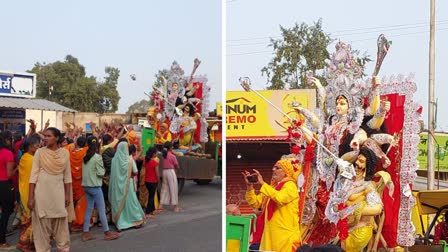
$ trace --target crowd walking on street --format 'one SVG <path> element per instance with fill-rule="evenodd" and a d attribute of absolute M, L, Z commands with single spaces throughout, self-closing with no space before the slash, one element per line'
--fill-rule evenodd
<path fill-rule="evenodd" d="M 0 250 L 12 250 L 16 248 L 22 251 L 51 251 L 54 243 L 58 251 L 70 251 L 70 233 L 82 232 L 82 242 L 97 239 L 89 230 L 95 223 L 102 227 L 105 241 L 119 239 L 121 231 L 131 228 L 140 228 L 162 211 L 164 206 L 172 205 L 175 212 L 181 211 L 178 206 L 177 181 L 174 169 L 180 167 L 172 151 L 172 143 L 168 142 L 164 145 L 162 162 L 164 166 L 161 205 L 158 204 L 157 190 L 160 181 L 158 151 L 155 147 L 149 148 L 146 153 L 142 153 L 141 141 L 134 131 L 121 124 L 113 125 L 105 122 L 99 131 L 92 125 L 93 133 L 87 134 L 74 124 L 67 124 L 64 131 L 50 126 L 49 120 L 41 131 L 37 131 L 34 120 L 29 120 L 29 130 L 25 136 L 20 134 L 15 137 L 8 131 L 0 132 Z M 15 245 L 7 242 L 6 237 L 7 232 L 20 227 L 19 241 Z M 145 192 L 140 192 L 139 183 L 144 183 Z M 145 200 L 139 202 L 139 193 L 145 196 Z M 15 216 L 11 227 L 10 216 Z M 111 225 L 116 227 L 117 232 L 111 230 Z"/>

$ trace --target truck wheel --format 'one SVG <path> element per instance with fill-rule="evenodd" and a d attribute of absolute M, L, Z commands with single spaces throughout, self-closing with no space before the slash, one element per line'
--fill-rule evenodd
<path fill-rule="evenodd" d="M 194 181 L 199 185 L 205 185 L 209 184 L 212 180 L 213 179 L 195 179 Z"/>
<path fill-rule="evenodd" d="M 181 194 L 184 187 L 185 182 L 185 178 L 178 178 L 178 195 L 182 195 Z"/>

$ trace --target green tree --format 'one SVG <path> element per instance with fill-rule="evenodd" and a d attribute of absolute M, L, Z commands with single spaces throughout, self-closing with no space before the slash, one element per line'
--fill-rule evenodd
<path fill-rule="evenodd" d="M 167 96 L 165 88 L 163 85 L 164 84 L 162 78 L 163 75 L 166 78 L 168 78 L 169 70 L 167 69 L 161 69 L 163 70 L 158 70 L 158 73 L 154 75 L 155 79 L 154 84 L 154 86 L 165 93 L 165 97 Z M 150 106 L 154 105 L 154 101 L 151 99 L 149 99 L 149 106 Z M 152 97 L 154 95 L 155 91 L 153 90 L 152 89 L 149 95 Z"/>
<path fill-rule="evenodd" d="M 149 107 L 154 105 L 154 101 L 150 98 L 148 99 L 144 99 L 134 103 L 130 106 L 129 107 L 127 112 L 125 113 L 128 114 L 146 112 L 148 112 L 147 111 Z M 161 69 L 163 70 L 158 70 L 157 74 L 154 75 L 155 79 L 153 86 L 164 92 L 166 92 L 164 89 L 162 77 L 163 76 L 168 79 L 169 70 L 167 69 Z M 151 97 L 155 94 L 154 93 L 155 91 L 151 88 L 149 94 L 145 93 Z"/>
<path fill-rule="evenodd" d="M 158 88 L 164 92 L 167 92 L 167 90 L 163 90 L 166 88 L 162 85 L 164 85 L 162 78 L 163 75 L 166 78 L 168 78 L 169 70 L 167 69 L 161 69 L 163 70 L 158 70 L 157 74 L 154 75 L 155 79 L 154 84 L 154 86 Z M 152 89 L 151 94 L 152 95 L 154 91 Z M 151 103 L 154 101 L 150 101 Z"/>
<path fill-rule="evenodd" d="M 120 98 L 117 88 L 119 75 L 120 72 L 118 68 L 110 67 L 105 67 L 105 71 L 107 75 L 105 78 L 105 82 L 97 84 L 97 112 L 102 113 L 111 113 L 117 111 Z"/>
<path fill-rule="evenodd" d="M 125 113 L 127 114 L 138 113 L 142 113 L 147 112 L 147 111 L 150 106 L 150 101 L 145 99 L 142 100 L 137 102 L 136 102 L 129 107 L 127 112 Z"/>
<path fill-rule="evenodd" d="M 316 73 L 317 70 L 324 68 L 325 64 L 324 60 L 330 57 L 327 48 L 332 41 L 329 35 L 322 30 L 322 21 L 320 18 L 317 22 L 310 26 L 304 23 L 298 24 L 291 28 L 280 27 L 282 38 L 276 39 L 271 38 L 270 46 L 274 49 L 274 58 L 260 72 L 267 77 L 268 89 L 301 88 L 306 88 L 310 87 L 306 83 L 306 72 L 309 71 Z"/>
<path fill-rule="evenodd" d="M 44 98 L 76 110 L 84 112 L 95 112 L 100 113 L 115 112 L 118 108 L 118 104 L 120 97 L 117 90 L 117 83 L 119 75 L 119 69 L 111 67 L 106 67 L 105 71 L 107 75 L 104 82 L 98 82 L 96 77 L 92 76 L 86 76 L 85 66 L 81 65 L 77 58 L 67 54 L 64 61 L 57 61 L 49 64 L 37 62 L 29 72 L 35 73 L 37 76 L 36 96 L 39 98 Z"/>
<path fill-rule="evenodd" d="M 271 43 L 268 45 L 274 49 L 274 56 L 265 68 L 261 70 L 263 76 L 266 76 L 268 88 L 272 90 L 289 88 L 293 89 L 302 88 L 315 88 L 306 82 L 307 72 L 312 72 L 314 76 L 319 78 L 324 86 L 326 82 L 322 76 L 323 72 L 321 71 L 326 65 L 325 60 L 329 58 L 329 53 L 327 49 L 330 44 L 333 40 L 330 35 L 324 32 L 322 28 L 322 20 L 320 19 L 311 25 L 307 25 L 306 23 L 296 24 L 291 28 L 286 28 L 280 25 L 281 34 L 281 38 L 277 39 L 271 38 Z M 363 68 L 370 59 L 365 53 L 362 57 L 357 60 Z M 354 55 L 358 55 L 360 51 L 352 50 Z"/>

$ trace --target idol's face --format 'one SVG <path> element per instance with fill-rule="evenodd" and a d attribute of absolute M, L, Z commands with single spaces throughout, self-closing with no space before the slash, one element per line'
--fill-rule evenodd
<path fill-rule="evenodd" d="M 356 177 L 358 178 L 363 177 L 365 176 L 366 164 L 367 159 L 366 158 L 363 154 L 359 154 L 357 160 L 355 162 L 355 167 Z"/>
<path fill-rule="evenodd" d="M 349 106 L 348 103 L 347 99 L 343 96 L 339 96 L 336 101 L 336 113 L 339 115 L 344 115 L 348 113 Z"/>

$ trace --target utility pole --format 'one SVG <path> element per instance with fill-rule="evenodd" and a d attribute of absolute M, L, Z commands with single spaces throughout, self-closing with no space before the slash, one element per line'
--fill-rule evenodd
<path fill-rule="evenodd" d="M 430 134 L 433 135 L 434 134 L 435 126 L 434 115 L 435 117 L 435 107 L 434 88 L 435 84 L 434 80 L 435 74 L 435 0 L 430 0 L 430 32 L 429 55 L 429 89 L 428 96 L 429 94 L 428 109 L 428 129 Z M 434 148 L 434 139 L 428 136 L 428 147 L 427 154 L 428 152 L 427 167 L 427 190 L 434 190 L 434 183 L 435 179 L 434 174 L 434 161 L 435 157 Z M 437 175 L 440 176 L 440 174 Z"/>

